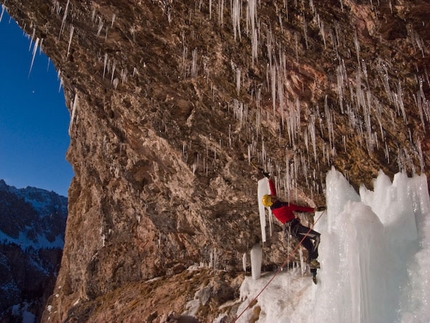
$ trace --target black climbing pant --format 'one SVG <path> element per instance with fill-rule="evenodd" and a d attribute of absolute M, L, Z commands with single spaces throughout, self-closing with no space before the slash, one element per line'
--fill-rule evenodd
<path fill-rule="evenodd" d="M 299 241 L 303 241 L 300 243 L 307 249 L 308 253 L 308 262 L 310 262 L 314 259 L 318 258 L 318 248 L 320 241 L 320 233 L 317 232 L 301 224 L 299 219 L 295 219 L 286 223 L 285 224 L 285 231 L 288 232 Z"/>

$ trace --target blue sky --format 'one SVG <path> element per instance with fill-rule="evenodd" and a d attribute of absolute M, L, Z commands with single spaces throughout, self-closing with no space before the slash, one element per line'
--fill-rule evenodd
<path fill-rule="evenodd" d="M 28 186 L 32 186 L 54 191 L 62 195 L 66 196 L 73 174 L 72 166 L 64 159 L 70 140 L 68 133 L 68 127 L 70 119 L 70 115 L 65 105 L 64 93 L 60 85 L 54 65 L 44 54 L 37 50 L 31 72 L 30 68 L 33 56 L 33 44 L 30 49 L 30 37 L 26 36 L 14 21 L 4 12 L 0 25 L 0 91 L 0 179 L 4 179 L 7 184 L 20 188 Z"/>

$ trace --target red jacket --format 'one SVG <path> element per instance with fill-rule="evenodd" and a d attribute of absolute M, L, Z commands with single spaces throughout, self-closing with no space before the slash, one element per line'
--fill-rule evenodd
<path fill-rule="evenodd" d="M 295 211 L 302 212 L 314 212 L 315 210 L 314 208 L 306 207 L 299 206 L 291 203 L 288 203 L 277 200 L 278 201 L 274 202 L 270 208 L 272 212 L 279 221 L 283 224 L 296 218 L 294 214 Z M 276 190 L 275 185 L 271 179 L 269 179 L 269 184 L 271 196 L 276 196 Z"/>

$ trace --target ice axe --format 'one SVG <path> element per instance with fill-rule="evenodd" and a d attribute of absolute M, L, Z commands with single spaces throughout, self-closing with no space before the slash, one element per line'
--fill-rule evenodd
<path fill-rule="evenodd" d="M 251 160 L 250 162 L 251 166 L 252 166 L 257 170 L 261 172 L 266 178 L 269 178 L 270 177 L 270 173 L 266 172 L 265 172 L 263 168 L 259 167 Z"/>

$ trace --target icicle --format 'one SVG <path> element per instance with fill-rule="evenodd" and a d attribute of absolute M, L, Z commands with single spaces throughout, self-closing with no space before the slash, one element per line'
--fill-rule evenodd
<path fill-rule="evenodd" d="M 323 40 L 324 48 L 325 49 L 327 48 L 326 43 L 326 39 L 324 26 L 324 22 L 322 20 L 320 23 L 320 33 Z"/>
<path fill-rule="evenodd" d="M 425 57 L 423 42 L 421 38 L 416 32 L 415 40 L 418 47 L 421 52 L 423 58 L 424 57 Z"/>
<path fill-rule="evenodd" d="M 50 57 L 48 57 L 47 64 L 47 70 L 46 70 L 48 73 L 50 65 L 51 61 Z"/>
<path fill-rule="evenodd" d="M 74 31 L 74 26 L 71 26 L 70 31 L 69 41 L 68 46 L 66 57 L 67 58 L 69 54 L 71 44 Z"/>
<path fill-rule="evenodd" d="M 63 30 L 64 28 L 65 22 L 67 17 L 69 5 L 70 0 L 68 0 L 66 6 L 62 21 L 62 23 L 60 29 L 59 36 L 58 36 L 60 39 Z"/>
<path fill-rule="evenodd" d="M 282 66 L 278 72 L 277 87 L 278 87 L 277 91 L 278 95 L 279 107 L 281 114 L 281 124 L 282 130 L 283 130 L 285 126 L 284 124 L 285 120 L 284 115 L 285 106 L 284 91 L 284 87 L 285 79 L 282 74 Z"/>
<path fill-rule="evenodd" d="M 69 130 L 68 129 L 69 137 L 71 134 L 71 129 L 73 125 L 75 118 L 76 111 L 78 104 L 78 95 L 76 92 L 73 104 L 71 117 L 70 121 Z"/>
<path fill-rule="evenodd" d="M 285 163 L 285 185 L 287 196 L 287 200 L 290 200 L 291 184 L 290 164 L 290 159 L 288 151 L 287 151 Z"/>
<path fill-rule="evenodd" d="M 367 91 L 366 93 L 367 103 L 366 105 L 367 107 L 364 112 L 364 115 L 363 115 L 366 127 L 366 138 L 367 148 L 369 152 L 373 152 L 374 146 L 374 142 L 372 134 L 371 117 L 372 97 L 371 91 Z"/>
<path fill-rule="evenodd" d="M 105 33 L 105 38 L 104 39 L 106 43 L 108 36 L 108 32 L 109 28 L 107 25 Z"/>
<path fill-rule="evenodd" d="M 354 36 L 354 41 L 355 45 L 357 58 L 358 64 L 360 64 L 360 46 L 357 33 L 356 30 Z"/>
<path fill-rule="evenodd" d="M 335 26 L 335 34 L 337 46 L 340 47 L 342 46 L 340 39 L 340 28 L 341 28 L 338 22 Z M 336 51 L 337 53 L 337 50 Z"/>
<path fill-rule="evenodd" d="M 253 65 L 256 58 L 257 60 L 258 52 L 258 35 L 256 26 L 257 20 L 257 0 L 249 0 L 248 3 L 247 11 L 247 15 L 251 28 L 251 36 L 252 58 L 252 63 Z"/>
<path fill-rule="evenodd" d="M 0 16 L 0 21 L 1 23 L 4 14 L 6 6 L 5 8 L 4 4 L 2 4 L 2 10 Z"/>
<path fill-rule="evenodd" d="M 105 53 L 104 58 L 104 63 L 103 74 L 102 78 L 104 79 L 106 71 L 108 60 L 108 55 L 109 54 Z"/>
<path fill-rule="evenodd" d="M 115 90 L 116 88 L 117 90 L 117 87 L 119 83 L 119 82 L 118 78 L 115 78 L 112 83 Z"/>
<path fill-rule="evenodd" d="M 255 280 L 259 279 L 261 275 L 262 255 L 262 249 L 260 245 L 261 244 L 257 244 L 252 247 L 250 256 L 251 258 L 251 264 L 252 278 Z"/>
<path fill-rule="evenodd" d="M 97 33 L 97 37 L 101 35 L 100 34 L 104 24 L 103 23 L 102 19 L 99 17 L 99 23 Z"/>
<path fill-rule="evenodd" d="M 326 95 L 325 98 L 325 103 L 324 107 L 326 122 L 327 120 L 327 125 L 329 136 L 330 147 L 331 149 L 334 145 L 334 129 L 332 117 L 328 104 L 328 99 Z"/>
<path fill-rule="evenodd" d="M 273 66 L 271 68 L 270 66 L 270 70 L 271 88 L 272 102 L 273 110 L 274 115 L 276 111 L 276 68 L 277 67 Z"/>
<path fill-rule="evenodd" d="M 367 87 L 369 87 L 368 76 L 367 70 L 366 63 L 363 59 L 361 62 L 361 65 L 363 72 Z"/>
<path fill-rule="evenodd" d="M 61 90 L 62 86 L 63 88 L 63 80 L 61 79 L 59 83 L 58 93 L 59 92 L 60 94 Z"/>
<path fill-rule="evenodd" d="M 307 155 L 309 153 L 309 149 L 308 134 L 307 130 L 305 129 L 304 138 L 306 150 Z"/>
<path fill-rule="evenodd" d="M 35 56 L 37 52 L 39 42 L 39 38 L 37 38 L 33 48 L 33 54 L 31 63 L 29 72 L 28 77 L 30 76 L 34 62 Z"/>
<path fill-rule="evenodd" d="M 120 75 L 121 79 L 121 83 L 123 84 L 127 82 L 128 76 L 127 78 L 128 73 L 127 70 L 121 69 Z"/>
<path fill-rule="evenodd" d="M 53 11 L 58 15 L 59 15 L 61 11 L 61 7 L 58 1 L 56 0 L 54 1 L 53 2 L 53 8 L 54 6 Z"/>
<path fill-rule="evenodd" d="M 182 53 L 182 57 L 183 75 L 184 80 L 187 76 L 187 64 L 188 50 L 187 46 L 184 46 Z M 183 41 L 184 44 L 185 42 L 185 35 L 182 35 Z"/>
<path fill-rule="evenodd" d="M 419 94 L 422 99 L 422 107 L 423 113 L 428 121 L 430 121 L 430 105 L 428 100 L 426 99 L 425 94 L 423 88 L 423 80 L 421 77 L 419 82 L 420 86 Z M 422 123 L 425 131 L 424 117 L 422 117 Z"/>
<path fill-rule="evenodd" d="M 240 68 L 236 68 L 236 84 L 237 94 L 239 95 L 241 87 L 241 72 Z"/>
<path fill-rule="evenodd" d="M 241 9 L 242 1 L 240 0 L 233 0 L 232 7 L 232 18 L 234 37 L 235 42 L 238 34 L 239 40 L 241 39 L 240 21 L 241 19 L 241 13 L 242 7 Z"/>
<path fill-rule="evenodd" d="M 295 122 L 294 127 L 294 138 L 297 138 L 299 135 L 300 127 L 301 105 L 300 100 L 298 96 L 296 99 L 296 109 L 294 112 L 294 118 Z"/>
<path fill-rule="evenodd" d="M 99 230 L 99 233 L 101 237 L 102 243 L 103 248 L 105 245 L 106 240 L 106 236 L 103 234 L 103 230 L 102 225 Z"/>
<path fill-rule="evenodd" d="M 397 88 L 397 94 L 395 95 L 394 96 L 395 105 L 399 107 L 403 117 L 405 124 L 407 123 L 407 119 L 404 105 L 403 100 L 403 93 L 401 83 L 401 81 L 399 80 Z"/>
<path fill-rule="evenodd" d="M 247 255 L 245 252 L 242 257 L 242 261 L 243 271 L 246 272 L 247 264 Z"/>
<path fill-rule="evenodd" d="M 39 45 L 39 54 L 40 56 L 43 52 L 43 43 L 44 39 L 42 38 Z"/>
<path fill-rule="evenodd" d="M 390 87 L 389 80 L 389 75 L 386 64 L 385 62 L 379 62 L 378 69 L 379 74 L 382 82 L 384 86 L 385 91 L 387 96 L 391 103 L 392 102 L 394 101 Z"/>
<path fill-rule="evenodd" d="M 60 83 L 58 91 L 59 92 L 61 91 L 61 87 L 63 82 L 62 83 L 61 74 L 61 70 L 58 70 L 57 75 L 57 80 L 61 81 L 58 83 Z"/>
<path fill-rule="evenodd" d="M 210 259 L 209 266 L 215 269 L 217 268 L 218 262 L 217 250 L 215 246 L 210 254 Z"/>
<path fill-rule="evenodd" d="M 344 64 L 344 63 L 343 59 L 341 63 L 337 68 L 336 70 L 337 76 L 337 87 L 338 93 L 339 103 L 341 110 L 342 115 L 344 113 L 343 104 L 343 93 L 345 81 L 347 80 L 346 71 Z"/>
<path fill-rule="evenodd" d="M 253 29 L 252 34 L 252 64 L 254 64 L 254 61 L 257 59 L 258 55 L 258 39 L 257 30 L 255 29 Z"/>
<path fill-rule="evenodd" d="M 195 48 L 192 53 L 192 62 L 191 73 L 191 77 L 193 78 L 197 77 L 198 71 L 197 58 L 198 60 L 198 53 L 197 48 Z"/>
<path fill-rule="evenodd" d="M 135 75 L 139 75 L 139 73 L 136 67 L 135 68 L 134 66 L 132 75 L 134 78 Z"/>
<path fill-rule="evenodd" d="M 418 150 L 419 157 L 420 163 L 420 170 L 421 174 L 424 174 L 425 170 L 425 163 L 422 149 L 421 145 L 421 141 L 419 140 L 418 140 L 416 145 Z"/>
<path fill-rule="evenodd" d="M 116 14 L 114 13 L 112 17 L 111 28 L 112 28 L 116 18 Z"/>
<path fill-rule="evenodd" d="M 264 140 L 262 140 L 261 156 L 261 161 L 262 159 L 263 164 L 265 164 L 267 159 L 267 155 L 266 151 L 265 144 Z"/>
<path fill-rule="evenodd" d="M 116 62 L 114 59 L 112 67 L 111 82 L 112 83 L 113 83 L 115 70 L 116 68 Z"/>
<path fill-rule="evenodd" d="M 417 105 L 420 117 L 421 122 L 423 126 L 424 132 L 425 130 L 424 116 L 423 112 L 422 101 L 420 93 L 418 92 L 414 97 L 415 100 Z"/>
<path fill-rule="evenodd" d="M 315 115 L 311 115 L 310 117 L 310 121 L 308 125 L 308 132 L 310 133 L 312 145 L 315 161 L 317 161 L 316 145 L 316 141 L 315 124 Z"/>
<path fill-rule="evenodd" d="M 220 0 L 219 3 L 219 9 L 218 7 L 219 11 L 218 20 L 220 25 L 222 26 L 224 22 L 223 19 L 224 21 L 224 15 L 223 17 L 224 9 L 224 0 Z"/>
<path fill-rule="evenodd" d="M 307 24 L 304 14 L 303 17 L 303 30 L 305 42 L 306 49 L 308 49 L 308 43 L 307 28 Z"/>
<path fill-rule="evenodd" d="M 232 141 L 231 130 L 231 125 L 229 125 L 229 134 L 228 132 L 229 140 L 229 146 L 231 149 L 232 145 Z"/>
<path fill-rule="evenodd" d="M 314 0 L 309 0 L 309 5 L 313 13 L 315 13 L 316 9 L 315 11 L 315 7 L 313 1 Z"/>
<path fill-rule="evenodd" d="M 338 46 L 335 33 L 334 34 L 333 29 L 330 29 L 330 35 L 332 42 L 333 50 L 336 54 L 336 57 L 339 57 L 338 48 Z"/>
<path fill-rule="evenodd" d="M 257 109 L 256 114 L 256 122 L 257 136 L 259 133 L 259 131 L 261 127 L 261 110 L 259 109 Z"/>
<path fill-rule="evenodd" d="M 266 219 L 265 217 L 266 213 L 266 209 L 262 203 L 262 197 L 266 194 L 270 194 L 269 184 L 267 178 L 264 178 L 258 181 L 258 193 L 257 195 L 259 208 L 260 222 L 261 231 L 262 237 L 262 242 L 266 242 L 266 229 L 265 231 L 266 223 Z"/>

